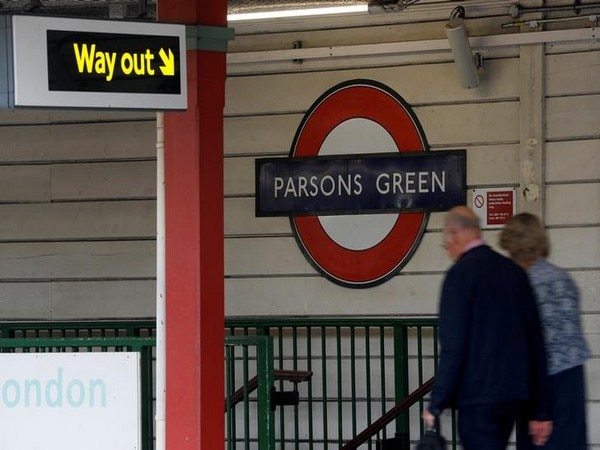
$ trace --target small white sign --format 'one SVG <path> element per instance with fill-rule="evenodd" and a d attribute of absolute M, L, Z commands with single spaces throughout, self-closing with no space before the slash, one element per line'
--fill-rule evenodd
<path fill-rule="evenodd" d="M 480 220 L 481 227 L 484 229 L 502 228 L 507 221 L 516 213 L 516 188 L 487 188 L 485 189 L 473 189 L 472 194 L 472 208 Z"/>
<path fill-rule="evenodd" d="M 0 353 L 0 449 L 21 450 L 55 449 L 68 450 L 140 450 L 140 422 L 139 353 L 91 353 Z"/>

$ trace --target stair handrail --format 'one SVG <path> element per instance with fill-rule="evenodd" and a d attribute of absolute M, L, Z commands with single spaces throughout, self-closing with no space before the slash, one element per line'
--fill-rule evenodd
<path fill-rule="evenodd" d="M 387 425 L 408 409 L 408 408 L 421 399 L 429 392 L 430 392 L 434 381 L 434 376 L 416 389 L 400 402 L 388 411 L 364 430 L 342 446 L 339 450 L 354 450 L 377 434 L 380 431 Z"/>

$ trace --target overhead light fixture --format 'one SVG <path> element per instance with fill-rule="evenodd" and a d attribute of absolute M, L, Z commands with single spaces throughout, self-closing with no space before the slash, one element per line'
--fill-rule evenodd
<path fill-rule="evenodd" d="M 479 86 L 479 75 L 478 71 L 481 66 L 481 60 L 480 55 L 475 55 L 472 50 L 469 41 L 467 32 L 464 24 L 465 12 L 464 7 L 460 6 L 452 11 L 449 21 L 445 26 L 445 30 L 458 72 L 463 87 L 471 89 Z"/>
<path fill-rule="evenodd" d="M 317 8 L 293 9 L 283 10 L 254 12 L 234 14 L 229 14 L 227 17 L 228 21 L 245 21 L 265 19 L 272 19 L 311 16 L 332 15 L 367 12 L 368 12 L 368 5 L 366 2 L 363 4 L 344 6 L 327 7 Z"/>

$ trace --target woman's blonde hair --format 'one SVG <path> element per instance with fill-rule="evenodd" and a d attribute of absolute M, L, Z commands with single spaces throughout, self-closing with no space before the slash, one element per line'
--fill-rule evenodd
<path fill-rule="evenodd" d="M 510 219 L 501 232 L 499 239 L 499 244 L 503 249 L 507 250 L 512 258 L 518 262 L 523 263 L 529 263 L 534 261 L 541 257 L 547 257 L 549 254 L 549 242 L 546 233 L 542 224 L 538 217 L 529 213 L 519 213 Z"/>

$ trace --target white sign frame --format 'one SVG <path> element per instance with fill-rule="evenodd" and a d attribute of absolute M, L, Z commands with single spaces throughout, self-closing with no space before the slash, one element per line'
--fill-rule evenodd
<path fill-rule="evenodd" d="M 46 448 L 66 450 L 104 450 L 108 449 L 141 450 L 140 352 L 82 352 L 78 353 L 0 353 L 0 449 L 36 450 Z"/>
<path fill-rule="evenodd" d="M 185 25 L 177 24 L 134 22 L 37 16 L 15 15 L 12 18 L 12 33 L 14 80 L 14 107 L 23 107 L 113 108 L 159 110 L 187 110 L 187 87 L 186 38 Z M 181 90 L 180 94 L 139 93 L 49 91 L 48 76 L 47 30 L 78 31 L 89 33 L 113 33 L 135 35 L 173 36 L 179 39 L 180 58 L 179 73 Z"/>

